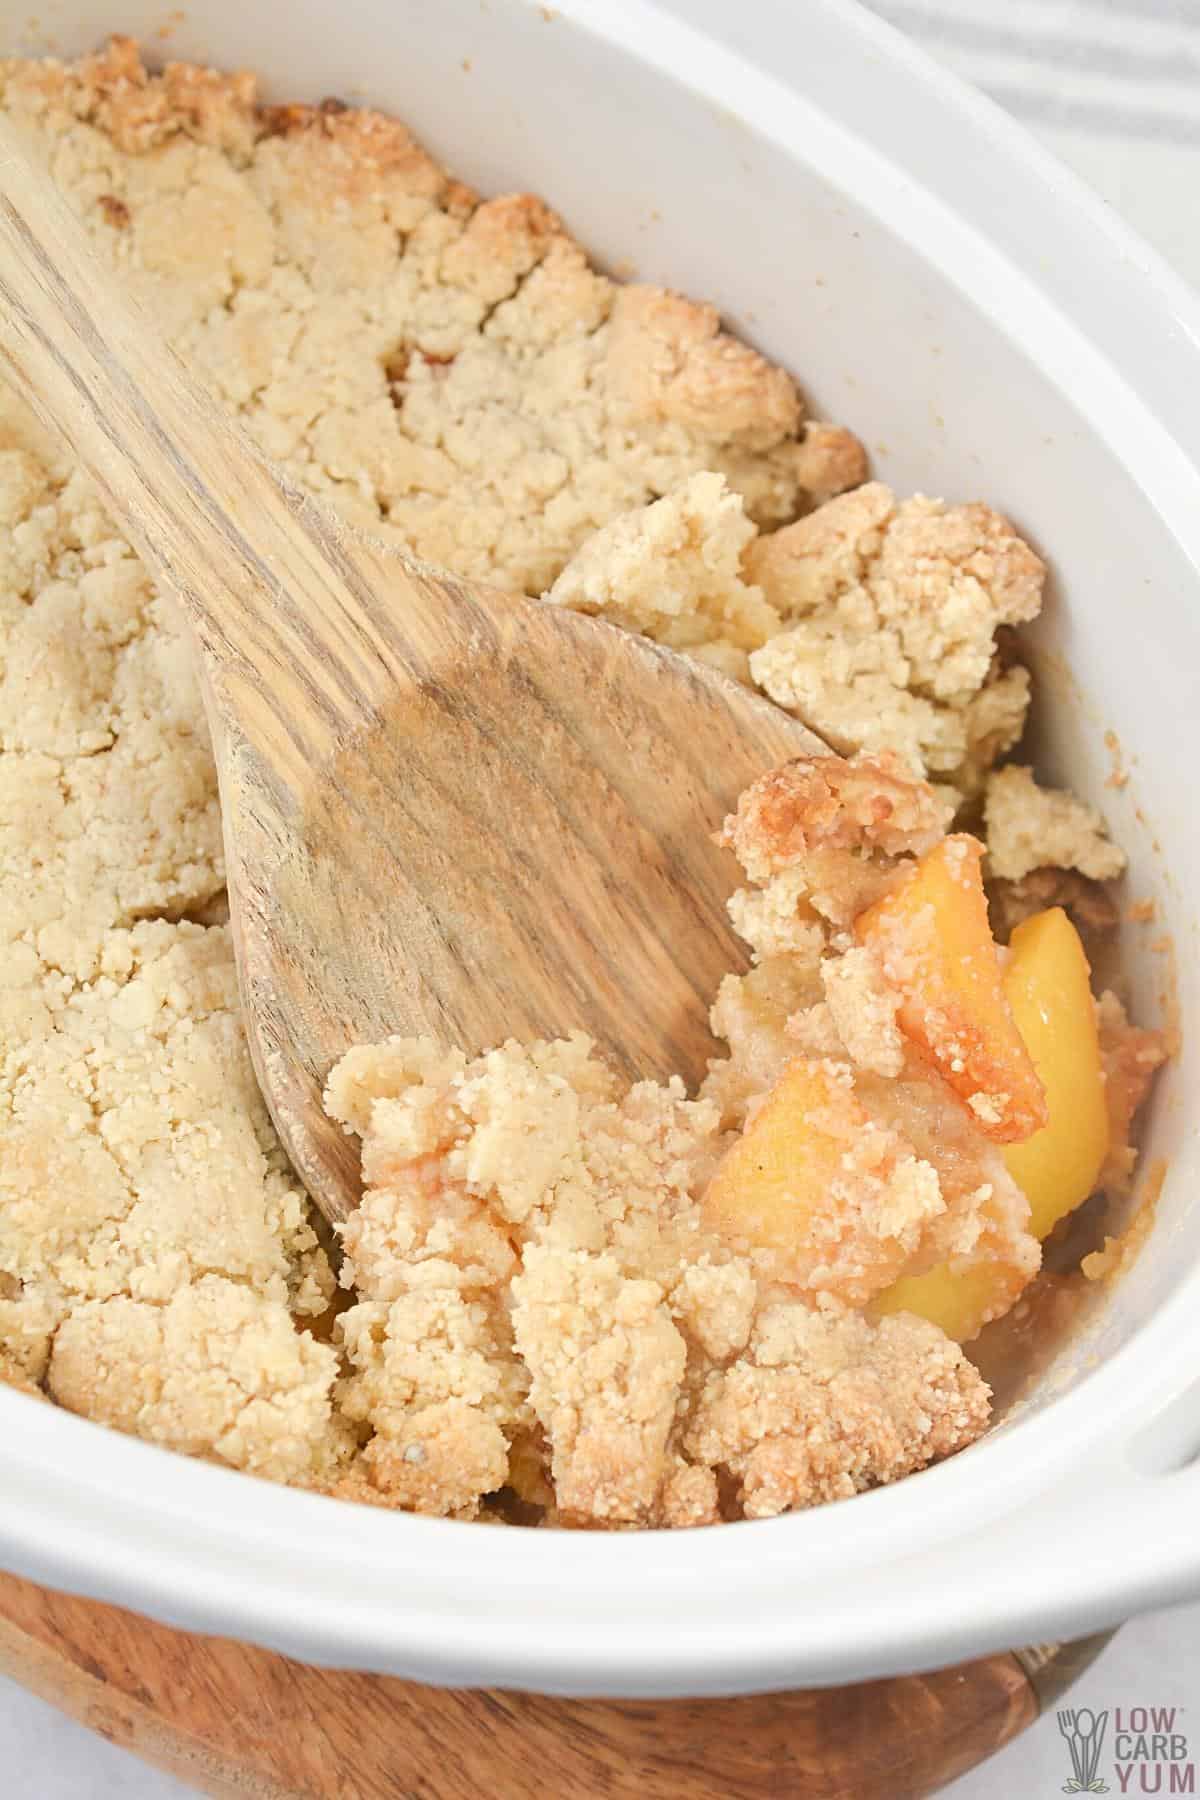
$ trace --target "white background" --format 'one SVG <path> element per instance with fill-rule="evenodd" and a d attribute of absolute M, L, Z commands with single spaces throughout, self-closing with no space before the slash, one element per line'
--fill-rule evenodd
<path fill-rule="evenodd" d="M 874 0 L 874 8 L 1007 106 L 1065 158 L 1192 280 L 1200 286 L 1200 0 Z M 163 1800 L 191 1792 L 60 1716 L 13 1685 L 0 1680 L 0 1793 L 18 1800 Z M 1200 1695 L 1200 1605 L 1128 1623 L 1072 1694 L 1073 1705 L 1094 1709 L 1143 1705 L 1181 1707 L 1181 1729 L 1194 1728 L 1193 1753 L 1200 1762 L 1200 1713 L 1190 1721 L 1189 1710 Z M 1031 1800 L 1060 1793 L 1072 1769 L 1052 1715 L 994 1759 L 947 1790 L 951 1800 Z M 1118 1793 L 1107 1755 L 1100 1768 Z"/>

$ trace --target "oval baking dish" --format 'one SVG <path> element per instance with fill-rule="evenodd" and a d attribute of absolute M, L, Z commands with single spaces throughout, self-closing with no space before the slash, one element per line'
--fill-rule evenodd
<path fill-rule="evenodd" d="M 212 1 L 172 28 L 168 54 L 262 70 L 274 99 L 342 97 L 394 110 L 463 176 L 489 189 L 540 187 L 599 258 L 715 301 L 738 331 L 813 382 L 814 409 L 863 433 L 879 476 L 904 490 L 990 499 L 1049 555 L 1057 579 L 1034 641 L 1045 694 L 1036 750 L 1046 772 L 1103 806 L 1131 860 L 1130 893 L 1151 897 L 1175 950 L 1184 1047 L 1156 1089 L 1144 1159 L 1168 1163 L 1153 1230 L 1139 1258 L 1042 1375 L 1036 1392 L 990 1436 L 947 1464 L 852 1501 L 755 1525 L 675 1533 L 506 1532 L 349 1506 L 182 1459 L 1 1388 L 0 1561 L 17 1572 L 194 1628 L 240 1636 L 312 1661 L 445 1682 L 531 1687 L 559 1693 L 693 1694 L 829 1683 L 939 1665 L 974 1652 L 1112 1622 L 1134 1609 L 1200 1593 L 1199 1474 L 1187 1465 L 1200 1446 L 1200 1152 L 1191 1098 L 1200 1089 L 1191 1022 L 1200 1016 L 1195 894 L 1200 881 L 1189 762 L 1200 746 L 1200 424 L 1200 312 L 1192 296 L 1078 184 L 997 113 L 845 1 L 565 0 L 551 9 L 516 0 L 292 0 L 289 6 Z M 147 0 L 61 0 L 45 46 L 0 25 L 0 50 L 86 51 L 115 27 L 153 43 L 164 14 Z M 1158 1016 L 1167 960 L 1139 937 L 1126 950 L 1142 1018 Z M 1110 731 L 1130 755 L 1131 781 L 1108 789 Z"/>

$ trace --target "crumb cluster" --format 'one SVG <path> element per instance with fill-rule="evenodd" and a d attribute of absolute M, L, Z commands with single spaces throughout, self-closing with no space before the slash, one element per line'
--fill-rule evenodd
<path fill-rule="evenodd" d="M 1078 873 L 1092 881 L 1110 880 L 1122 874 L 1126 861 L 1123 851 L 1109 839 L 1104 822 L 1097 810 L 1067 791 L 1041 787 L 1036 783 L 1032 769 L 1016 764 L 992 771 L 987 780 L 984 811 L 991 868 L 996 877 L 1019 883 L 1038 869 L 1049 866 Z"/>
<path fill-rule="evenodd" d="M 611 523 L 569 562 L 547 596 L 555 602 L 606 615 L 675 647 L 686 648 L 756 686 L 840 751 L 889 749 L 912 768 L 968 796 L 975 794 L 992 766 L 1021 736 L 1030 699 L 1029 671 L 1005 653 L 1004 629 L 1033 620 L 1041 608 L 1045 566 L 999 514 L 981 504 L 952 506 L 920 496 L 901 501 L 881 482 L 863 484 L 781 528 L 764 530 L 727 483 L 710 473 L 693 477 L 655 503 Z"/>
<path fill-rule="evenodd" d="M 810 1504 L 899 1476 L 971 1440 L 987 1423 L 987 1392 L 967 1358 L 933 1325 L 859 1311 L 880 1271 L 996 1242 L 1025 1276 L 1037 1263 L 1018 1195 L 976 1122 L 912 1063 L 886 982 L 846 928 L 904 864 L 945 832 L 957 801 L 984 791 L 997 892 L 1015 915 L 1063 865 L 1094 912 L 1120 857 L 1086 809 L 991 766 L 1020 736 L 1030 685 L 1005 636 L 1041 604 L 1041 562 L 989 508 L 900 499 L 867 476 L 862 446 L 844 427 L 810 419 L 792 377 L 722 330 L 711 306 L 598 274 L 552 210 L 530 194 L 482 200 L 427 155 L 400 123 L 367 110 L 261 106 L 253 78 L 173 64 L 156 76 L 122 39 L 79 63 L 0 61 L 0 108 L 79 211 L 97 250 L 265 452 L 345 519 L 460 572 L 610 616 L 757 684 L 851 757 L 758 784 L 728 829 L 748 880 L 731 905 L 755 965 L 722 984 L 712 1022 L 731 1049 L 695 1098 L 676 1084 L 622 1091 L 582 1041 L 500 1048 L 474 1062 L 425 1043 L 356 1050 L 331 1078 L 329 1106 L 363 1141 L 365 1200 L 334 1247 L 293 1178 L 258 1095 L 240 1022 L 224 896 L 217 787 L 190 647 L 169 598 L 158 593 L 70 455 L 5 388 L 0 406 L 0 1376 L 124 1431 L 265 1475 L 384 1504 L 470 1518 L 505 1496 L 513 1515 L 589 1525 L 692 1524 Z M 731 1244 L 709 1195 L 717 1168 L 781 1071 L 799 1056 L 824 1072 L 830 1118 L 854 1150 L 799 1259 Z M 1161 1050 L 1112 1003 L 1102 1012 L 1118 1147 Z"/>
<path fill-rule="evenodd" d="M 946 1265 L 1003 1270 L 981 1322 L 1007 1311 L 1041 1265 L 1027 1201 L 1003 1163 L 994 1115 L 964 1103 L 897 1025 L 906 980 L 845 929 L 872 902 L 896 890 L 948 826 L 946 798 L 886 753 L 803 758 L 763 777 L 743 796 L 724 833 L 749 881 L 730 905 L 756 956 L 750 972 L 723 979 L 712 1026 L 730 1045 L 692 1100 L 679 1082 L 621 1087 L 582 1037 L 524 1045 L 512 1040 L 474 1060 L 416 1038 L 353 1049 L 331 1074 L 326 1107 L 362 1144 L 365 1197 L 345 1228 L 342 1279 L 358 1300 L 339 1320 L 364 1418 L 376 1431 L 367 1459 L 376 1491 L 423 1510 L 474 1515 L 491 1489 L 470 1490 L 464 1469 L 493 1483 L 501 1444 L 541 1445 L 534 1474 L 544 1518 L 566 1525 L 679 1525 L 772 1514 L 893 1480 L 969 1443 L 988 1423 L 989 1391 L 964 1353 L 938 1326 L 904 1312 L 877 1317 L 872 1306 L 898 1278 Z M 1156 1033 L 1133 1033 L 1112 995 L 1102 1001 L 1115 1143 L 1121 1146 L 1162 1048 Z M 762 1120 L 775 1108 L 783 1115 L 788 1205 L 776 1215 L 762 1179 Z M 503 1485 L 527 1502 L 528 1458 Z M 393 1365 L 395 1342 L 404 1344 L 403 1385 Z M 415 1308 L 424 1322 L 419 1344 L 409 1325 Z M 764 1192 L 758 1212 L 746 1209 L 749 1190 Z M 812 1190 L 799 1224 L 796 1195 Z"/>

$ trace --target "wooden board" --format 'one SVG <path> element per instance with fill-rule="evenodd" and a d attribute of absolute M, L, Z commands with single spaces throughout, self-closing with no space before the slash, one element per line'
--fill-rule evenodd
<path fill-rule="evenodd" d="M 915 1800 L 973 1767 L 1030 1725 L 1049 1696 L 1086 1665 L 1106 1640 L 986 1657 L 950 1670 L 823 1691 L 723 1700 L 671 1702 L 578 1702 L 507 1693 L 433 1689 L 375 1676 L 315 1669 L 239 1643 L 178 1632 L 125 1611 L 50 1592 L 11 1576 L 0 1576 L 0 1670 L 85 1724 L 209 1795 L 247 1800 L 594 1800 Z"/>

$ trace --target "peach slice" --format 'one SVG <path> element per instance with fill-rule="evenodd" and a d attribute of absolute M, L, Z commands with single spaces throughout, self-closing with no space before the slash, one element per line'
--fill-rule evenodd
<path fill-rule="evenodd" d="M 965 1343 L 976 1337 L 983 1326 L 1009 1312 L 1036 1272 L 1036 1263 L 1004 1229 L 998 1218 L 985 1219 L 984 1231 L 972 1255 L 959 1262 L 944 1261 L 920 1274 L 903 1275 L 872 1300 L 871 1315 L 877 1317 L 899 1312 L 911 1312 L 934 1323 L 956 1342 Z M 1027 1253 L 1031 1247 L 1027 1236 L 1022 1243 Z"/>
<path fill-rule="evenodd" d="M 904 1033 L 925 1051 L 949 1086 L 968 1103 L 983 1134 L 998 1142 L 1022 1141 L 1046 1124 L 1048 1114 L 1042 1085 L 1015 1021 L 1005 992 L 999 954 L 991 933 L 980 867 L 984 847 L 968 834 L 949 835 L 915 865 L 898 886 L 858 916 L 854 926 L 859 941 L 874 950 L 886 979 L 903 995 L 896 1017 Z"/>
<path fill-rule="evenodd" d="M 1024 1142 L 1006 1145 L 1004 1163 L 1030 1204 L 1029 1232 L 1043 1240 L 1060 1220 L 1094 1192 L 1107 1154 L 1109 1127 L 1098 1027 L 1087 959 L 1079 935 L 1063 909 L 1055 907 L 1034 916 L 1014 930 L 1003 984 L 1015 1019 L 1043 1085 L 1048 1108 L 1048 1123 Z M 872 1302 L 876 1315 L 908 1310 L 932 1321 L 961 1343 L 975 1336 L 984 1324 L 1007 1313 L 1031 1277 L 1029 1268 L 1017 1264 L 1003 1236 L 986 1230 L 970 1259 L 961 1264 L 941 1263 L 922 1274 L 902 1276 Z"/>
<path fill-rule="evenodd" d="M 1019 1293 L 1005 1277 L 1004 1266 L 988 1260 L 959 1269 L 943 1262 L 921 1275 L 902 1276 L 874 1301 L 870 1312 L 879 1317 L 906 1311 L 932 1322 L 956 1342 L 966 1343 L 977 1335 L 983 1324 L 1007 1311 Z"/>
<path fill-rule="evenodd" d="M 1109 1148 L 1109 1126 L 1096 1011 L 1090 984 L 1090 968 L 1078 932 L 1063 909 L 1055 907 L 1034 916 L 1015 929 L 1011 939 L 1011 959 L 1004 976 L 1005 993 L 1044 1088 L 1048 1106 L 1048 1123 L 1022 1143 L 1009 1144 L 1003 1153 L 1006 1166 L 1030 1202 L 1032 1233 L 1044 1239 L 1060 1219 L 1087 1199 L 1095 1188 Z"/>
<path fill-rule="evenodd" d="M 854 1093 L 849 1068 L 835 1062 L 799 1057 L 789 1064 L 720 1163 L 703 1199 L 704 1225 L 734 1249 L 757 1254 L 772 1278 L 814 1291 L 831 1292 L 858 1306 L 893 1280 L 913 1252 L 925 1221 L 944 1207 L 936 1174 L 896 1132 L 872 1120 Z"/>

